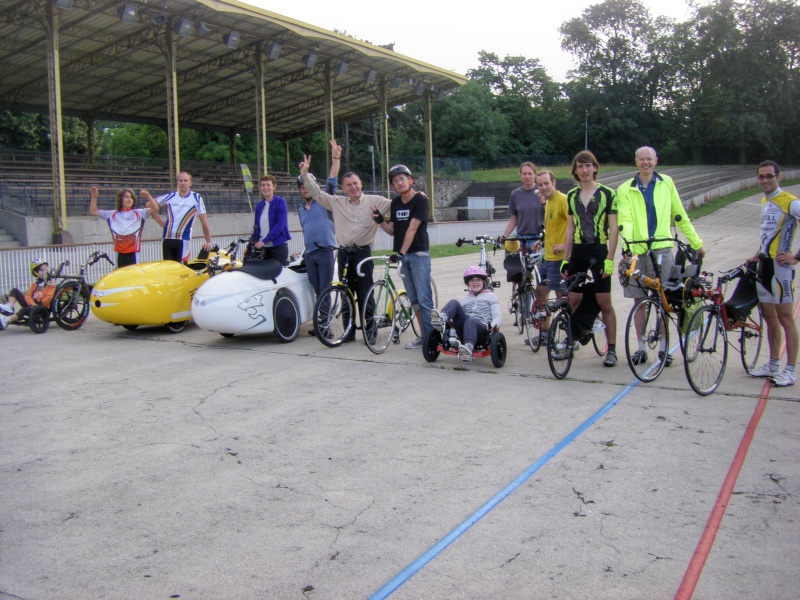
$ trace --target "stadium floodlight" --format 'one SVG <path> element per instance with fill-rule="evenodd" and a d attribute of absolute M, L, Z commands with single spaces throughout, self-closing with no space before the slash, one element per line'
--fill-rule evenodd
<path fill-rule="evenodd" d="M 303 58 L 303 62 L 306 68 L 312 68 L 315 66 L 318 56 L 315 52 L 311 52 Z"/>
<path fill-rule="evenodd" d="M 207 26 L 203 21 L 198 21 L 197 25 L 196 26 L 196 33 L 201 36 L 206 34 L 210 32 L 210 30 Z"/>
<path fill-rule="evenodd" d="M 349 63 L 342 61 L 339 65 L 336 70 L 336 75 L 340 76 L 344 76 L 347 72 L 349 67 Z"/>
<path fill-rule="evenodd" d="M 420 95 L 419 96 L 423 95 L 423 94 L 425 90 L 425 84 L 421 82 L 417 84 L 415 91 L 416 95 Z"/>
<path fill-rule="evenodd" d="M 168 18 L 166 14 L 162 13 L 158 13 L 151 17 L 151 21 L 152 25 L 157 26 L 163 26 L 168 22 Z"/>
<path fill-rule="evenodd" d="M 238 46 L 240 40 L 240 36 L 239 32 L 235 31 L 231 31 L 223 37 L 223 39 L 225 46 L 231 49 L 236 49 Z"/>
<path fill-rule="evenodd" d="M 119 18 L 122 23 L 131 24 L 135 23 L 137 14 L 139 9 L 137 5 L 131 4 L 126 3 L 119 11 Z"/>
<path fill-rule="evenodd" d="M 282 49 L 282 44 L 277 43 L 272 41 L 267 47 L 265 51 L 265 55 L 270 59 L 275 60 L 279 59 Z"/>
<path fill-rule="evenodd" d="M 395 77 L 391 80 L 390 87 L 393 89 L 397 89 L 400 87 L 402 80 L 400 77 Z"/>
<path fill-rule="evenodd" d="M 377 71 L 371 69 L 367 71 L 366 71 L 364 75 L 364 79 L 366 83 L 373 83 L 375 80 L 377 76 Z"/>
<path fill-rule="evenodd" d="M 174 30 L 177 35 L 183 37 L 187 37 L 191 36 L 193 25 L 193 21 L 185 18 L 181 18 L 174 26 Z"/>

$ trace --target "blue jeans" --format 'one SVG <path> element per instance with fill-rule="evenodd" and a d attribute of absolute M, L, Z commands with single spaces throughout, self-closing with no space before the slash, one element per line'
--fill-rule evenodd
<path fill-rule="evenodd" d="M 305 254 L 305 264 L 308 277 L 316 296 L 317 296 L 329 285 L 333 282 L 335 258 L 332 250 L 319 249 Z"/>
<path fill-rule="evenodd" d="M 401 276 L 407 294 L 412 306 L 415 311 L 421 311 L 422 333 L 423 338 L 432 328 L 430 317 L 433 308 L 432 289 L 430 284 L 431 272 L 431 261 L 429 252 L 413 252 L 405 256 L 402 261 Z"/>

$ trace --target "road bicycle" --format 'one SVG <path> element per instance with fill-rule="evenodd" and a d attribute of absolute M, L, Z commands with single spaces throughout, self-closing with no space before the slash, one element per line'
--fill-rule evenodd
<path fill-rule="evenodd" d="M 686 291 L 687 295 L 705 302 L 694 314 L 687 323 L 684 356 L 684 366 L 688 382 L 696 393 L 703 396 L 713 393 L 721 382 L 725 372 L 728 353 L 728 332 L 738 331 L 738 348 L 744 369 L 749 373 L 756 365 L 762 342 L 763 318 L 757 296 L 756 285 L 757 276 L 754 268 L 744 264 L 718 277 L 714 289 L 710 285 L 712 273 L 704 274 L 703 284 Z M 723 286 L 735 279 L 741 279 L 729 301 L 725 302 Z"/>
<path fill-rule="evenodd" d="M 416 338 L 420 333 L 414 311 L 406 292 L 397 288 L 392 279 L 390 273 L 393 268 L 397 269 L 398 277 L 402 271 L 402 261 L 398 262 L 396 267 L 389 262 L 390 256 L 373 256 L 364 259 L 358 263 L 356 268 L 358 275 L 362 277 L 362 265 L 370 261 L 384 263 L 384 271 L 383 276 L 377 279 L 369 289 L 364 303 L 371 308 L 366 314 L 363 331 L 365 343 L 372 352 L 376 354 L 383 353 L 391 343 L 399 344 L 401 334 L 411 327 Z"/>
<path fill-rule="evenodd" d="M 504 260 L 504 266 L 507 272 L 507 277 L 512 283 L 512 291 L 509 303 L 509 311 L 514 317 L 514 325 L 519 332 L 527 335 L 526 342 L 535 353 L 539 350 L 541 339 L 541 327 L 548 317 L 547 307 L 540 302 L 537 293 L 537 287 L 546 283 L 541 276 L 539 269 L 543 261 L 544 253 L 544 248 L 540 245 L 535 253 L 528 250 L 529 242 L 543 240 L 543 234 L 529 236 L 519 236 L 512 238 L 506 238 L 506 242 L 519 242 L 519 251 L 509 253 Z"/>
<path fill-rule="evenodd" d="M 89 300 L 91 289 L 86 279 L 87 268 L 104 259 L 114 267 L 114 262 L 103 252 L 95 251 L 81 264 L 78 275 L 68 275 L 62 274 L 63 269 L 71 264 L 68 259 L 62 262 L 54 273 L 53 278 L 63 280 L 57 284 L 55 293 L 51 307 L 53 318 L 58 326 L 65 330 L 75 330 L 81 327 L 87 319 L 90 307 Z"/>
<path fill-rule="evenodd" d="M 460 238 L 456 241 L 455 245 L 460 248 L 463 244 L 480 245 L 480 257 L 479 266 L 487 273 L 488 279 L 488 288 L 495 289 L 500 287 L 501 283 L 493 278 L 496 271 L 492 265 L 486 250 L 486 245 L 491 243 L 493 246 L 493 252 L 494 254 L 499 246 L 497 239 L 484 235 L 477 235 L 474 239 Z"/>
<path fill-rule="evenodd" d="M 548 363 L 551 371 L 556 379 L 564 379 L 569 372 L 574 354 L 574 348 L 575 342 L 585 340 L 588 344 L 588 336 L 593 336 L 593 330 L 586 331 L 572 315 L 568 297 L 562 297 L 548 302 L 547 311 L 553 315 L 547 337 L 547 343 Z M 579 272 L 572 275 L 568 278 L 567 293 L 575 291 L 580 287 L 595 282 L 591 270 L 584 272 Z M 596 350 L 603 341 L 597 341 L 595 346 Z M 590 267 L 595 263 L 594 259 L 590 263 Z"/>
<path fill-rule="evenodd" d="M 361 251 L 361 247 L 355 246 L 344 247 L 322 246 L 316 244 L 319 249 L 344 251 L 345 261 L 342 270 L 341 280 L 333 282 L 320 293 L 316 300 L 313 313 L 313 324 L 314 330 L 320 342 L 329 347 L 336 347 L 340 345 L 354 332 L 356 303 L 353 293 L 348 286 L 348 276 L 351 256 Z"/>
<path fill-rule="evenodd" d="M 623 286 L 638 285 L 647 291 L 647 296 L 635 303 L 628 316 L 626 328 L 625 347 L 628 365 L 635 376 L 644 383 L 654 381 L 672 360 L 669 350 L 669 323 L 674 322 L 678 335 L 680 348 L 683 354 L 686 325 L 699 306 L 698 300 L 685 292 L 686 287 L 696 287 L 700 276 L 701 258 L 684 267 L 681 263 L 695 255 L 690 246 L 675 238 L 650 238 L 646 240 L 623 241 L 627 254 L 618 267 L 620 282 Z M 662 281 L 661 266 L 651 246 L 658 242 L 669 242 L 678 246 L 677 277 L 672 272 L 666 282 Z M 651 262 L 656 277 L 650 279 L 638 267 L 639 256 L 629 254 L 632 245 L 645 245 L 647 250 L 643 257 Z"/>

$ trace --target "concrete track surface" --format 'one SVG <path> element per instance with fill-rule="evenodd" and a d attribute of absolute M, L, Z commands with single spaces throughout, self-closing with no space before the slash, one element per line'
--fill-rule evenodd
<path fill-rule="evenodd" d="M 224 338 L 191 325 L 176 336 L 159 327 L 129 331 L 90 318 L 81 330 L 67 333 L 54 326 L 42 336 L 15 327 L 1 333 L 3 394 L 0 403 L 0 598 L 33 600 L 138 599 L 348 599 L 390 596 L 399 599 L 646 599 L 674 597 L 680 588 L 749 424 L 755 432 L 700 576 L 690 583 L 696 599 L 797 598 L 800 583 L 800 387 L 777 389 L 746 375 L 732 347 L 724 380 L 717 393 L 701 399 L 687 385 L 680 354 L 654 383 L 637 385 L 624 359 L 624 327 L 630 305 L 615 282 L 620 363 L 606 369 L 589 345 L 579 351 L 566 381 L 552 379 L 544 350 L 533 355 L 504 313 L 509 355 L 504 368 L 494 369 L 488 358 L 464 366 L 449 355 L 427 364 L 420 353 L 395 346 L 375 356 L 360 341 L 329 350 L 304 331 L 294 343 L 283 345 L 272 336 Z M 758 198 L 749 198 L 695 222 L 710 252 L 705 266 L 716 272 L 737 266 L 757 248 Z M 433 263 L 441 303 L 463 293 L 460 275 L 472 259 L 458 256 Z M 768 395 L 760 422 L 750 424 L 762 393 Z M 505 307 L 511 286 L 504 282 L 498 293 Z"/>

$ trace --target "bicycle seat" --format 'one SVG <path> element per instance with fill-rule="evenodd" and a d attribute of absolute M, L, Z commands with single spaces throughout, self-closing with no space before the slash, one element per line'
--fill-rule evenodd
<path fill-rule="evenodd" d="M 731 297 L 725 303 L 728 310 L 733 312 L 737 320 L 743 320 L 755 306 L 758 302 L 756 283 L 754 277 L 745 276 L 740 279 Z"/>

